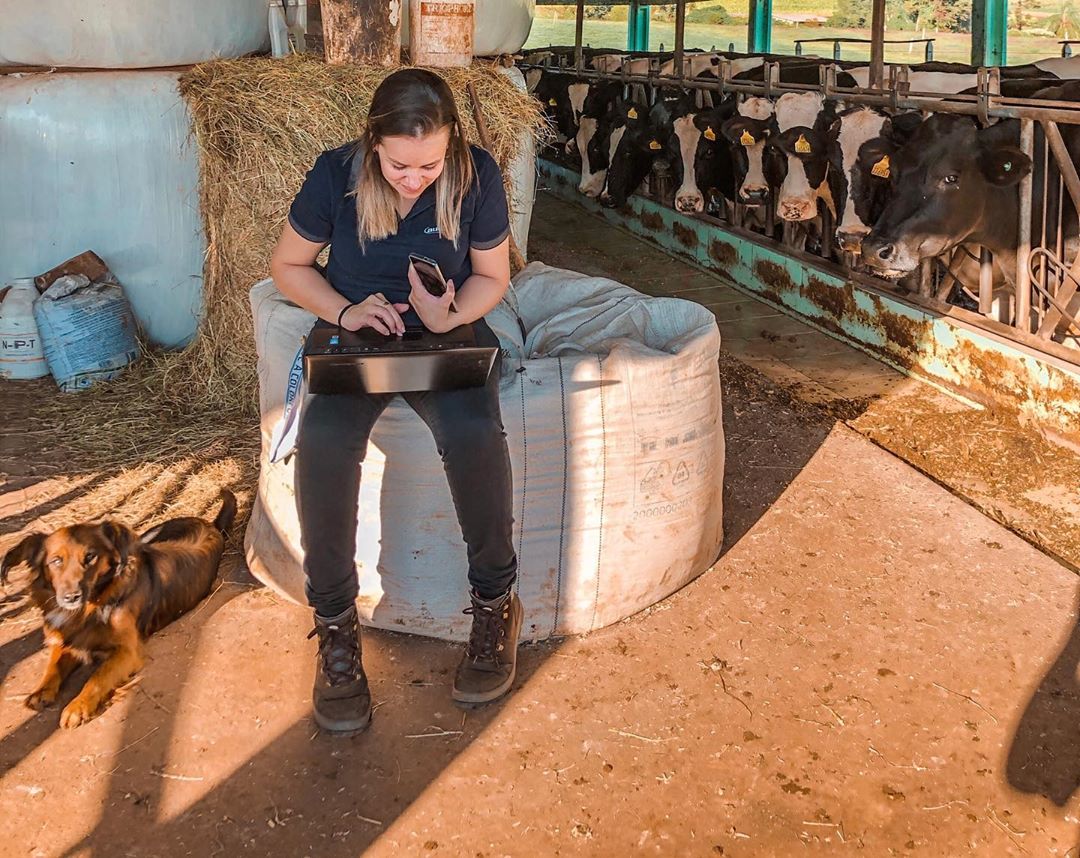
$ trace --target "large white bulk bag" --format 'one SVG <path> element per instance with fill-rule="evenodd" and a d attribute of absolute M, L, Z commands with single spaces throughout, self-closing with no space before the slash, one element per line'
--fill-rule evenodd
<path fill-rule="evenodd" d="M 509 176 L 512 188 L 510 206 L 511 230 L 516 244 L 523 254 L 527 254 L 527 244 L 535 198 L 537 176 L 536 163 L 536 140 L 531 134 L 525 134 L 518 154 L 508 167 Z M 520 70 L 515 67 L 499 69 L 506 76 L 522 91 L 526 91 L 526 81 Z"/>
<path fill-rule="evenodd" d="M 528 38 L 535 15 L 535 0 L 475 0 L 473 54 L 481 57 L 515 53 L 520 50 Z M 401 42 L 403 47 L 409 48 L 409 3 L 405 0 L 401 2 L 402 13 Z"/>
<path fill-rule="evenodd" d="M 502 414 L 513 466 L 515 538 L 520 567 L 518 589 L 525 608 L 524 639 L 590 631 L 625 618 L 680 588 L 714 563 L 721 547 L 724 448 L 718 367 L 719 334 L 712 314 L 696 303 L 669 298 L 649 298 L 618 283 L 532 263 L 515 279 L 518 310 L 529 334 L 523 343 L 514 317 L 504 304 L 487 317 L 506 348 L 501 387 Z M 461 640 L 468 632 L 465 549 L 435 444 L 426 426 L 399 397 L 377 421 L 363 471 L 356 557 L 362 621 L 378 627 Z M 314 317 L 285 300 L 269 280 L 251 289 L 258 360 L 263 451 L 258 492 L 246 537 L 247 564 L 256 577 L 290 599 L 304 603 L 300 542 L 293 487 L 293 459 L 270 464 L 267 447 L 283 408 L 290 367 Z"/>
<path fill-rule="evenodd" d="M 0 260 L 0 281 L 39 274 L 85 250 L 93 250 L 106 262 L 124 288 L 136 317 L 154 342 L 168 347 L 183 344 L 194 332 L 200 307 L 204 243 L 198 193 L 198 153 L 194 141 L 188 141 L 192 122 L 185 104 L 177 92 L 177 72 L 126 71 L 0 76 Z"/>
<path fill-rule="evenodd" d="M 19 0 L 5 4 L 0 31 L 0 57 L 13 64 L 111 69 L 157 67 L 197 63 L 215 58 L 232 58 L 269 48 L 267 0 L 70 0 Z"/>

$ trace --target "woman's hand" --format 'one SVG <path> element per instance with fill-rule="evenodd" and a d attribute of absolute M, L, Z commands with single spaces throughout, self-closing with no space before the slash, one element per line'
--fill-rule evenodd
<path fill-rule="evenodd" d="M 350 331 L 355 331 L 368 326 L 385 335 L 399 335 L 405 333 L 405 325 L 401 315 L 408 310 L 410 305 L 406 303 L 391 303 L 381 293 L 377 293 L 348 308 L 341 317 L 341 327 Z"/>
<path fill-rule="evenodd" d="M 411 288 L 409 303 L 416 312 L 427 329 L 435 333 L 445 333 L 458 326 L 459 322 L 455 319 L 451 309 L 454 300 L 455 288 L 452 280 L 447 280 L 446 291 L 442 297 L 436 298 L 427 291 L 411 263 L 408 269 L 408 277 Z"/>

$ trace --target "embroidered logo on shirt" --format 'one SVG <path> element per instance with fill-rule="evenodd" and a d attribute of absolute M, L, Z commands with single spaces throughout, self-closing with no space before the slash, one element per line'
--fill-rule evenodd
<path fill-rule="evenodd" d="M 424 234 L 429 235 L 439 235 L 439 230 L 438 226 L 431 226 L 424 229 Z"/>

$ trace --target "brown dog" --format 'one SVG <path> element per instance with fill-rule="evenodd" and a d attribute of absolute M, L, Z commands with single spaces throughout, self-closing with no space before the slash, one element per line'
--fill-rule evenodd
<path fill-rule="evenodd" d="M 231 492 L 222 491 L 223 504 L 213 524 L 191 517 L 172 519 L 140 535 L 116 521 L 63 527 L 49 535 L 31 533 L 0 560 L 0 583 L 5 583 L 10 569 L 23 562 L 32 570 L 31 597 L 44 614 L 44 630 L 50 656 L 39 686 L 26 700 L 26 706 L 38 710 L 55 702 L 63 681 L 77 664 L 103 659 L 76 698 L 62 710 L 60 727 L 75 727 L 92 719 L 113 692 L 143 666 L 142 643 L 147 637 L 181 616 L 207 596 L 216 577 L 224 546 L 224 536 L 236 514 L 236 501 Z"/>

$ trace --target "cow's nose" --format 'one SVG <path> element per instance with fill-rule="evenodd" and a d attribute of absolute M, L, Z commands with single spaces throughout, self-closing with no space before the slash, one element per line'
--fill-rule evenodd
<path fill-rule="evenodd" d="M 837 243 L 842 250 L 853 253 L 858 253 L 863 240 L 868 233 L 868 230 L 854 229 L 838 229 L 836 233 Z"/>
<path fill-rule="evenodd" d="M 893 243 L 873 235 L 868 235 L 861 243 L 861 254 L 864 260 L 871 265 L 883 263 L 887 264 L 894 254 L 895 248 Z"/>
<path fill-rule="evenodd" d="M 812 211 L 813 211 L 811 202 L 804 200 L 791 200 L 789 201 L 784 201 L 781 206 L 781 215 L 783 219 L 791 221 L 799 221 L 811 219 L 813 216 Z"/>
<path fill-rule="evenodd" d="M 764 203 L 767 197 L 768 189 L 763 187 L 740 189 L 740 196 L 744 202 L 751 204 L 757 204 Z"/>
<path fill-rule="evenodd" d="M 676 209 L 681 212 L 699 212 L 703 210 L 704 206 L 703 198 L 699 195 L 682 195 L 677 198 L 676 203 Z"/>
<path fill-rule="evenodd" d="M 863 241 L 862 251 L 864 256 L 869 255 L 870 258 L 880 259 L 882 263 L 887 263 L 892 258 L 892 254 L 895 249 L 893 245 L 886 242 L 878 241 L 871 243 L 867 246 L 868 242 Z"/>

